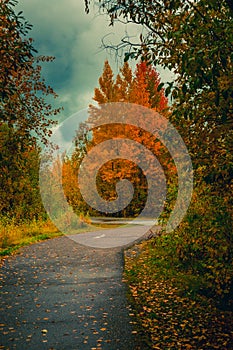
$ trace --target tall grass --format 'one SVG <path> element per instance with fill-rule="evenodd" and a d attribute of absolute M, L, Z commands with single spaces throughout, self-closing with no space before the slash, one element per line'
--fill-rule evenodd
<path fill-rule="evenodd" d="M 39 220 L 23 221 L 19 222 L 19 221 L 13 218 L 1 217 L 0 220 L 0 255 L 4 255 L 9 254 L 21 246 L 35 242 L 40 240 L 47 239 L 52 237 L 62 235 L 59 231 L 49 219 L 45 220 Z"/>

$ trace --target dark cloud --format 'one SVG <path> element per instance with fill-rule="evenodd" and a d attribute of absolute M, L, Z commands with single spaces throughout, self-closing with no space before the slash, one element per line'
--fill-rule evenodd
<path fill-rule="evenodd" d="M 40 55 L 56 56 L 55 62 L 43 65 L 43 74 L 48 82 L 55 90 L 59 95 L 58 103 L 64 105 L 64 111 L 61 120 L 80 110 L 87 107 L 91 103 L 94 89 L 98 84 L 98 79 L 102 72 L 104 60 L 108 59 L 116 72 L 118 67 L 114 57 L 110 56 L 105 50 L 100 50 L 101 44 L 101 39 L 107 34 L 111 34 L 108 39 L 114 42 L 119 42 L 120 38 L 124 35 L 126 30 L 137 36 L 139 32 L 139 27 L 131 26 L 127 28 L 123 25 L 118 25 L 114 28 L 110 28 L 107 17 L 94 13 L 87 15 L 84 10 L 84 0 L 20 0 L 18 7 L 20 11 L 23 10 L 25 18 L 34 26 L 31 35 L 35 41 L 35 45 Z"/>
<path fill-rule="evenodd" d="M 59 103 L 63 104 L 65 108 L 64 114 L 67 116 L 81 108 L 86 107 L 90 101 L 97 78 L 101 71 L 101 67 L 103 58 L 96 54 L 99 44 L 103 25 L 97 18 L 98 24 L 92 17 L 85 14 L 82 1 L 78 0 L 49 0 L 21 0 L 18 7 L 23 10 L 25 16 L 33 25 L 33 29 L 31 35 L 35 41 L 35 45 L 40 55 L 44 55 L 55 56 L 55 62 L 43 65 L 43 73 L 48 83 L 51 84 L 59 95 Z"/>

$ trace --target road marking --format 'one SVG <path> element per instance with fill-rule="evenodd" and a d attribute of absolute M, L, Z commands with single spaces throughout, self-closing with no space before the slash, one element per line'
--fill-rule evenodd
<path fill-rule="evenodd" d="M 103 234 L 100 236 L 93 237 L 96 239 L 102 238 L 105 237 L 105 234 Z"/>

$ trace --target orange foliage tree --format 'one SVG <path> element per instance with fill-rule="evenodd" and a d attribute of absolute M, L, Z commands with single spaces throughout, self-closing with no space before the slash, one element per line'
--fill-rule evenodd
<path fill-rule="evenodd" d="M 166 116 L 169 112 L 168 105 L 168 101 L 164 94 L 164 90 L 156 91 L 160 82 L 159 75 L 153 67 L 145 62 L 140 62 L 136 67 L 134 73 L 126 61 L 115 79 L 111 67 L 107 60 L 104 65 L 103 73 L 99 80 L 99 87 L 95 88 L 93 100 L 97 102 L 98 106 L 91 105 L 88 123 L 92 123 L 101 120 L 102 111 L 101 106 L 106 103 L 113 102 L 126 102 L 143 106 L 156 111 Z M 165 175 L 175 173 L 174 166 L 168 152 L 155 135 L 151 135 L 146 131 L 133 125 L 127 124 L 117 124 L 107 123 L 93 129 L 91 139 L 84 141 L 77 138 L 76 143 L 76 149 L 71 160 L 67 158 L 65 162 L 63 174 L 63 181 L 66 194 L 69 201 L 76 211 L 79 207 L 83 212 L 88 212 L 92 215 L 97 215 L 98 213 L 86 204 L 82 203 L 83 200 L 77 184 L 78 174 L 78 170 L 82 157 L 92 148 L 105 141 L 115 139 L 127 139 L 135 141 L 150 150 L 152 158 L 157 157 L 163 166 Z M 109 160 L 99 170 L 97 177 L 97 185 L 100 196 L 106 200 L 111 201 L 117 199 L 116 184 L 121 180 L 126 179 L 130 181 L 134 188 L 134 193 L 132 201 L 124 210 L 116 211 L 118 216 L 137 216 L 143 208 L 147 199 L 147 195 L 148 187 L 146 175 L 139 166 L 132 161 L 120 157 L 122 147 L 127 148 L 123 151 L 131 155 L 133 151 L 129 144 L 120 146 L 119 143 L 116 151 L 120 153 L 118 158 L 111 156 L 113 150 L 108 149 L 109 155 Z M 72 187 L 66 182 L 73 178 Z M 68 172 L 73 175 L 64 176 Z M 111 120 L 111 114 L 107 117 Z M 85 128 L 85 123 L 81 128 Z M 159 183 L 162 179 L 157 179 Z M 83 151 L 85 153 L 80 156 Z"/>

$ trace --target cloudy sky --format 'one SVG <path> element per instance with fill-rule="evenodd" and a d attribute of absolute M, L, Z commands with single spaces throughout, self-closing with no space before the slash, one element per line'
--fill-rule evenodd
<path fill-rule="evenodd" d="M 33 26 L 30 36 L 35 40 L 35 45 L 39 55 L 47 55 L 56 57 L 54 62 L 46 64 L 43 68 L 43 75 L 48 83 L 55 89 L 59 96 L 58 103 L 64 106 L 64 110 L 59 118 L 63 120 L 84 108 L 88 107 L 92 100 L 94 88 L 98 86 L 98 79 L 102 72 L 104 61 L 108 59 L 116 74 L 122 61 L 119 57 L 117 61 L 115 55 L 101 48 L 101 40 L 105 37 L 107 42 L 116 43 L 127 33 L 136 39 L 141 28 L 131 25 L 126 26 L 119 24 L 115 27 L 109 27 L 109 21 L 107 17 L 98 14 L 97 8 L 91 8 L 91 12 L 87 15 L 84 10 L 84 0 L 20 0 L 17 9 L 23 11 L 25 17 Z M 170 75 L 162 73 L 162 80 L 167 80 Z"/>

